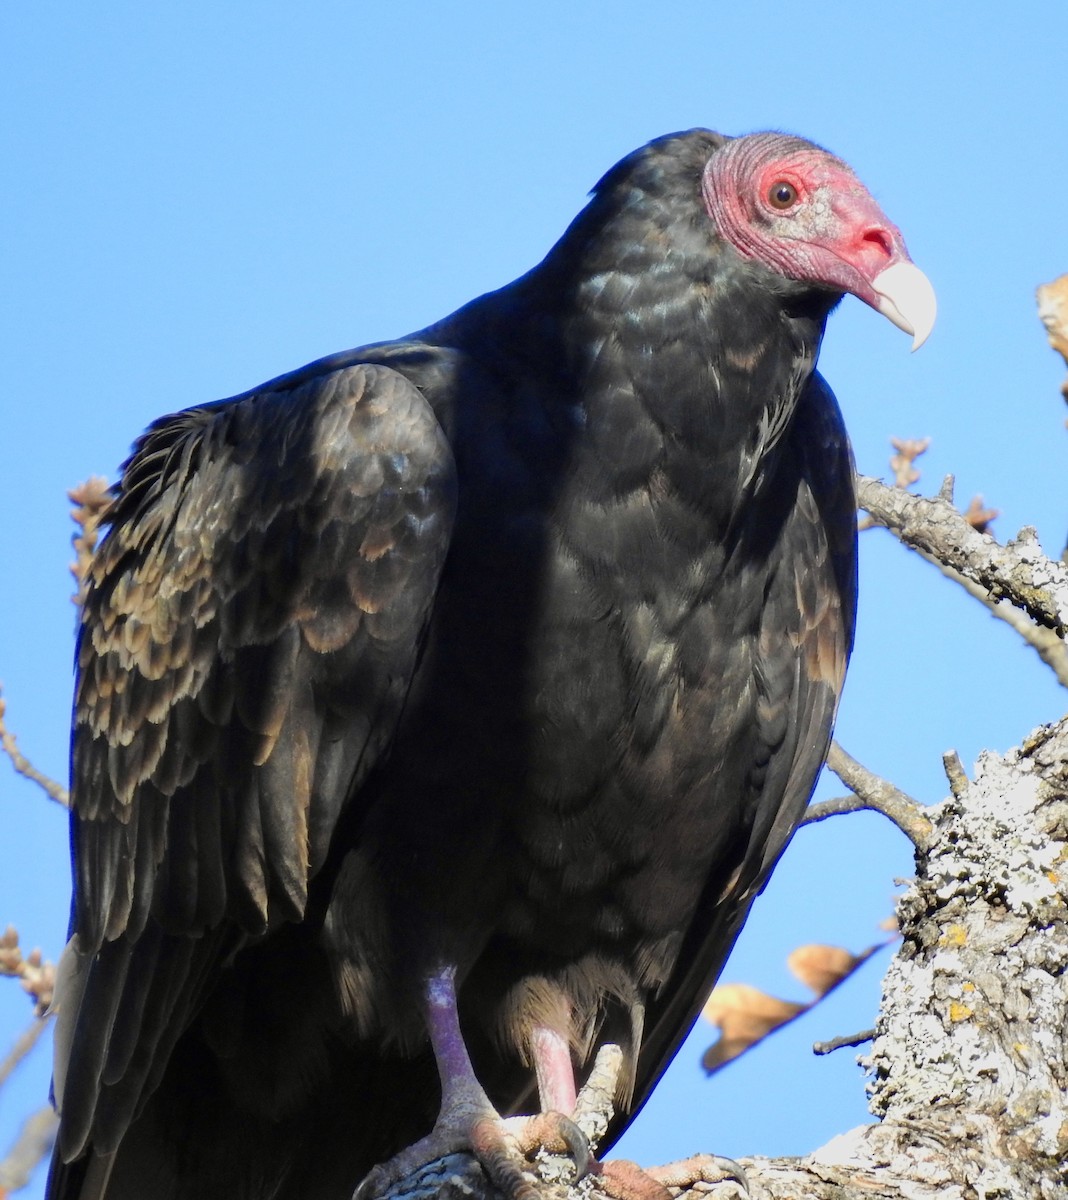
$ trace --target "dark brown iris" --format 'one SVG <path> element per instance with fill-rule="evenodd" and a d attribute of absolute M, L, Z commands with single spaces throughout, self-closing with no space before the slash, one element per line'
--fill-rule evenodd
<path fill-rule="evenodd" d="M 768 201 L 774 207 L 781 210 L 791 207 L 798 199 L 797 189 L 787 181 L 777 181 L 768 190 Z"/>

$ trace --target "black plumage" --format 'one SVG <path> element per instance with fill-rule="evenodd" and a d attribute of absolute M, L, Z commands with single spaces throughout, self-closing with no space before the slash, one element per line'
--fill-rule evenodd
<path fill-rule="evenodd" d="M 348 1197 L 369 1168 L 429 1131 L 439 1105 L 438 1073 L 427 1037 L 427 979 L 454 972 L 463 1034 L 479 1080 L 498 1110 L 530 1109 L 536 1030 L 564 1039 L 579 1073 L 602 1041 L 617 1040 L 626 1054 L 618 1134 L 670 1060 L 802 812 L 825 754 L 853 633 L 855 510 L 850 453 L 836 402 L 813 369 L 826 317 L 845 288 L 768 265 L 716 224 L 707 166 L 731 144 L 848 168 L 803 141 L 762 134 L 736 143 L 700 129 L 655 141 L 616 166 L 546 260 L 523 278 L 411 337 L 332 356 L 237 397 L 160 419 L 139 439 L 116 487 L 89 579 L 80 635 L 72 753 L 74 896 L 71 945 L 61 971 L 56 1083 L 62 1118 L 49 1195 L 55 1200 L 139 1197 Z"/>

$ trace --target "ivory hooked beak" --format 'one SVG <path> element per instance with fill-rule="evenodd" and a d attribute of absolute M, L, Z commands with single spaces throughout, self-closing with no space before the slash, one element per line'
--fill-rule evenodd
<path fill-rule="evenodd" d="M 914 337 L 912 351 L 918 349 L 927 339 L 934 325 L 937 311 L 937 302 L 933 287 L 924 273 L 910 261 L 899 261 L 886 268 L 871 283 L 878 297 L 877 309 L 899 328 Z"/>

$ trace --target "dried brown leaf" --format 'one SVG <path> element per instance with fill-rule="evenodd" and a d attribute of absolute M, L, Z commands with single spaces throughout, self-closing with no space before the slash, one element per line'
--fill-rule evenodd
<path fill-rule="evenodd" d="M 863 960 L 842 947 L 816 944 L 797 947 L 787 958 L 787 964 L 794 976 L 820 998 L 848 976 Z"/>
<path fill-rule="evenodd" d="M 976 495 L 972 499 L 968 507 L 962 514 L 965 520 L 974 528 L 981 533 L 988 532 L 988 526 L 999 514 L 999 510 L 984 507 L 982 495 Z"/>
<path fill-rule="evenodd" d="M 707 1072 L 711 1073 L 748 1050 L 767 1036 L 818 1005 L 826 995 L 856 971 L 880 949 L 891 943 L 892 937 L 855 954 L 841 947 L 811 944 L 797 948 L 787 959 L 790 970 L 816 994 L 807 1004 L 777 998 L 747 984 L 721 984 L 714 989 L 702 1011 L 704 1018 L 718 1028 L 722 1036 L 703 1055 L 702 1064 Z"/>
<path fill-rule="evenodd" d="M 775 1030 L 801 1013 L 808 1006 L 774 997 L 750 985 L 731 983 L 718 985 L 711 994 L 703 1009 L 704 1018 L 720 1030 L 720 1038 L 704 1055 L 702 1062 L 707 1071 L 712 1071 L 734 1058 Z"/>

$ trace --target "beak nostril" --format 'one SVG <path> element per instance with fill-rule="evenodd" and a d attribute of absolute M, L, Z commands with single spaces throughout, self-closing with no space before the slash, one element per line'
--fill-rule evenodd
<path fill-rule="evenodd" d="M 887 230 L 879 227 L 873 227 L 864 231 L 861 237 L 861 241 L 878 247 L 888 259 L 893 255 L 893 241 Z"/>

